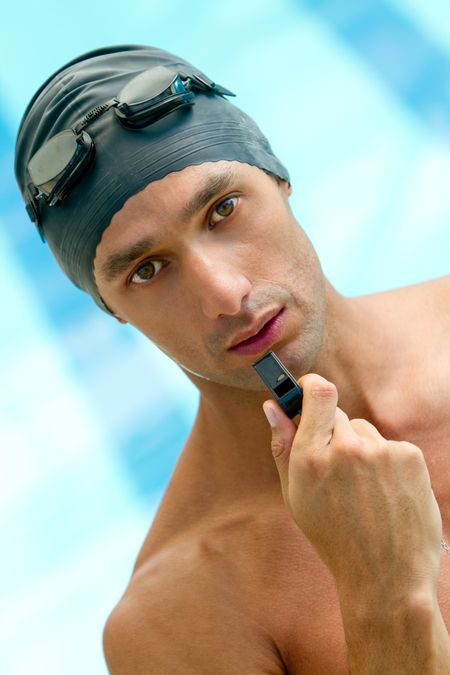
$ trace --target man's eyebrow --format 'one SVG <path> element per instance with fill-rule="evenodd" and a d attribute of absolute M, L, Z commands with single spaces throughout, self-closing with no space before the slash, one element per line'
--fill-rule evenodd
<path fill-rule="evenodd" d="M 110 255 L 105 262 L 101 265 L 99 274 L 106 282 L 111 282 L 127 270 L 132 263 L 150 251 L 155 245 L 155 241 L 147 236 L 123 251 L 116 253 Z"/>
<path fill-rule="evenodd" d="M 196 215 L 213 197 L 227 189 L 231 184 L 235 177 L 235 172 L 230 168 L 225 171 L 208 177 L 202 186 L 189 200 L 182 209 L 181 214 L 182 220 L 186 222 Z"/>

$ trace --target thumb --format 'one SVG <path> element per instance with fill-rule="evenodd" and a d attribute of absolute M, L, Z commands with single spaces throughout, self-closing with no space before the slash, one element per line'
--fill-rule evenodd
<path fill-rule="evenodd" d="M 272 433 L 271 446 L 272 453 L 278 470 L 282 486 L 283 494 L 287 493 L 289 460 L 292 445 L 297 429 L 296 425 L 283 411 L 279 405 L 273 400 L 264 401 L 263 408 L 264 412 L 270 424 Z"/>
<path fill-rule="evenodd" d="M 300 383 L 303 389 L 303 406 L 299 429 L 302 441 L 295 445 L 302 452 L 309 448 L 325 448 L 329 444 L 335 424 L 338 396 L 336 386 L 317 374 L 307 374 L 300 379 Z"/>

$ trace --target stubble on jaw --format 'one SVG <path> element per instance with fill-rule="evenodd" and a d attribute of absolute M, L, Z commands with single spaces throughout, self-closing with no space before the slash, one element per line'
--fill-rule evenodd
<path fill-rule="evenodd" d="M 326 303 L 325 298 L 321 296 L 316 299 L 312 307 L 308 302 L 296 303 L 285 288 L 281 297 L 279 286 L 277 298 L 283 300 L 289 315 L 289 331 L 295 325 L 298 333 L 294 340 L 282 342 L 280 348 L 286 356 L 286 365 L 290 368 L 297 378 L 309 372 L 315 367 L 324 344 L 325 311 Z M 178 358 L 168 354 L 190 378 L 198 386 L 205 382 L 223 387 L 256 392 L 266 392 L 265 387 L 249 363 L 243 360 L 241 366 L 237 366 L 235 358 L 231 356 L 227 364 L 226 352 L 223 347 L 224 341 L 222 336 L 216 336 L 208 345 L 209 362 L 211 366 L 199 367 L 192 366 L 198 359 L 198 353 L 194 348 L 188 352 L 184 349 L 183 358 Z M 268 302 L 261 302 L 259 312 L 274 304 L 272 296 Z M 216 364 L 223 364 L 218 368 Z"/>

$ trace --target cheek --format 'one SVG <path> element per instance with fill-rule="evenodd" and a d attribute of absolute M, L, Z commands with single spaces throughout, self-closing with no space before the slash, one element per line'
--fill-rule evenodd
<path fill-rule="evenodd" d="M 146 290 L 142 289 L 143 293 L 136 293 L 132 303 L 127 303 L 129 322 L 131 324 L 163 351 L 175 356 L 185 351 L 193 341 L 192 334 L 192 326 L 199 326 L 199 318 L 196 313 L 194 304 L 178 283 L 178 279 L 174 278 L 162 286 L 157 298 L 155 292 L 146 296 Z"/>
<path fill-rule="evenodd" d="M 250 238 L 253 245 L 253 256 L 261 266 L 261 262 L 268 264 L 269 273 L 271 267 L 282 265 L 283 268 L 290 267 L 292 263 L 298 264 L 298 257 L 305 249 L 306 242 L 303 241 L 302 232 L 297 222 L 285 213 L 274 210 L 267 213 L 265 217 L 258 222 L 254 232 Z"/>
<path fill-rule="evenodd" d="M 187 336 L 188 328 L 182 317 L 177 316 L 176 321 L 166 314 L 165 318 L 157 317 L 152 317 L 152 319 L 146 319 L 133 321 L 132 325 L 153 344 L 170 358 L 181 359 L 186 351 L 186 346 L 183 341 Z"/>

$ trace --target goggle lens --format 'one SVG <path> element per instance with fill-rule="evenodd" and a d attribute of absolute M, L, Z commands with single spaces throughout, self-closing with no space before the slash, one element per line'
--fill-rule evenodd
<path fill-rule="evenodd" d="M 193 104 L 194 93 L 188 90 L 178 74 L 164 67 L 160 66 L 144 72 L 131 80 L 121 91 L 117 98 L 116 114 L 126 126 L 138 128 L 148 125 L 182 106 Z"/>
<path fill-rule="evenodd" d="M 58 177 L 66 168 L 68 164 L 75 154 L 77 145 L 76 136 L 72 130 L 65 130 L 52 137 L 30 160 L 28 166 L 29 173 L 32 180 L 35 185 L 39 186 L 42 191 L 49 195 L 53 187 L 53 184 Z"/>
<path fill-rule="evenodd" d="M 67 193 L 67 189 L 73 184 L 80 170 L 86 166 L 93 153 L 93 142 L 90 136 L 85 132 L 76 135 L 72 129 L 68 129 L 57 134 L 46 142 L 42 147 L 31 159 L 28 164 L 28 170 L 33 184 L 38 188 L 39 194 L 45 197 L 51 206 L 63 200 Z"/>

